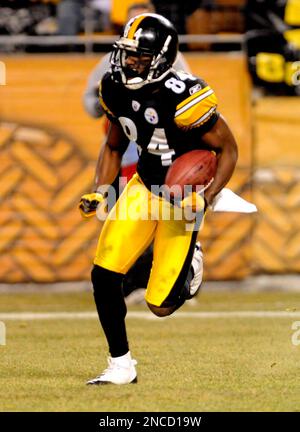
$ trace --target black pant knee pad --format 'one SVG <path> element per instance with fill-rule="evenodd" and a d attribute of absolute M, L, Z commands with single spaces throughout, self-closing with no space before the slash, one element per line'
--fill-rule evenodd
<path fill-rule="evenodd" d="M 91 278 L 93 285 L 95 295 L 100 296 L 104 298 L 110 297 L 114 295 L 116 291 L 121 291 L 122 282 L 124 275 L 104 268 L 95 264 L 91 273 Z"/>

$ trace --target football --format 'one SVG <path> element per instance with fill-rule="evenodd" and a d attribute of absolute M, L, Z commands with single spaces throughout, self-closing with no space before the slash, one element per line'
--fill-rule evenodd
<path fill-rule="evenodd" d="M 199 191 L 199 186 L 207 186 L 213 179 L 215 175 L 217 167 L 217 159 L 214 152 L 207 150 L 193 150 L 180 156 L 172 163 L 167 172 L 165 180 L 166 192 L 171 188 L 170 196 L 175 199 L 179 199 L 184 196 L 184 191 L 196 191 L 196 186 L 198 186 L 197 190 Z M 183 188 L 188 185 L 189 186 L 189 190 Z"/>

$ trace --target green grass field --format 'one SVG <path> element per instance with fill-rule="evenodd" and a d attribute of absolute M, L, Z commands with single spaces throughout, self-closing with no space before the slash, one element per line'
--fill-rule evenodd
<path fill-rule="evenodd" d="M 289 317 L 239 317 L 217 316 L 206 318 L 176 315 L 166 319 L 157 318 L 152 320 L 128 317 L 127 322 L 130 345 L 133 356 L 138 360 L 138 385 L 90 387 L 85 385 L 86 380 L 95 376 L 106 367 L 107 347 L 97 319 L 60 319 L 38 320 L 10 319 L 4 320 L 7 332 L 6 345 L 0 346 L 0 411 L 47 411 L 154 412 L 251 411 L 300 411 L 300 345 L 292 345 L 292 322 L 299 320 L 300 293 L 267 292 L 261 293 L 219 292 L 202 292 L 193 306 L 186 305 L 180 310 L 185 312 L 224 311 L 293 311 Z M 63 312 L 95 311 L 91 292 L 62 294 L 0 294 L 0 313 L 11 312 Z M 147 311 L 146 305 L 129 307 L 129 311 Z"/>

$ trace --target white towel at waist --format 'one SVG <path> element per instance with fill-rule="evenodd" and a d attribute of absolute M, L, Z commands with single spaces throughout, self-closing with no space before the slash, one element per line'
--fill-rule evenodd
<path fill-rule="evenodd" d="M 223 188 L 216 196 L 212 203 L 209 207 L 212 211 L 217 212 L 231 212 L 250 213 L 257 212 L 257 208 L 255 205 L 240 197 L 228 188 Z"/>

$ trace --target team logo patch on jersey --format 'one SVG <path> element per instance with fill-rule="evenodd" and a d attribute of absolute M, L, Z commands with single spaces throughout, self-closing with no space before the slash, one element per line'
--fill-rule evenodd
<path fill-rule="evenodd" d="M 144 115 L 146 120 L 151 124 L 157 124 L 159 120 L 158 115 L 155 109 L 153 108 L 147 108 L 145 111 Z"/>
<path fill-rule="evenodd" d="M 132 100 L 132 107 L 135 112 L 137 112 L 139 109 L 141 105 L 140 104 L 140 103 L 134 100 Z"/>
<path fill-rule="evenodd" d="M 192 95 L 198 91 L 201 90 L 201 84 L 199 83 L 195 85 L 189 89 L 190 96 L 191 95 Z"/>

